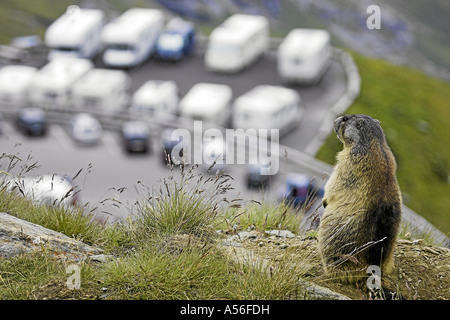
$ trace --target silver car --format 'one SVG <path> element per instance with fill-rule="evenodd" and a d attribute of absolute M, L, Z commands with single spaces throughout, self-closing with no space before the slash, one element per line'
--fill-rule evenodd
<path fill-rule="evenodd" d="M 99 121 L 91 115 L 86 113 L 82 113 L 74 116 L 70 119 L 69 124 L 69 130 L 74 140 L 81 144 L 86 145 L 90 145 L 97 144 L 100 140 L 103 134 L 103 129 Z"/>

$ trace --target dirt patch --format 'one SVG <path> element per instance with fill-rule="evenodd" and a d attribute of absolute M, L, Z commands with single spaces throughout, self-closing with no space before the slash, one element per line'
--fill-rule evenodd
<path fill-rule="evenodd" d="M 401 298 L 409 300 L 450 300 L 450 249 L 442 247 L 424 245 L 421 240 L 412 241 L 404 240 L 398 240 L 394 255 L 395 267 L 391 275 L 382 278 L 383 286 L 386 285 L 384 294 L 382 298 L 388 299 L 392 298 L 396 299 Z M 344 284 L 325 275 L 317 251 L 317 239 L 313 236 L 297 236 L 293 238 L 286 238 L 268 235 L 262 232 L 253 232 L 251 236 L 240 238 L 234 237 L 228 244 L 248 250 L 270 262 L 296 262 L 305 264 L 305 275 L 307 279 L 321 286 L 342 294 L 352 299 L 372 299 L 373 295 L 367 288 L 365 279 L 355 284 Z"/>

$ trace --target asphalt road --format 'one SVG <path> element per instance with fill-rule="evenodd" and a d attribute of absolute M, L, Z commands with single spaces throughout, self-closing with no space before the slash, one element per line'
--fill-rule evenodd
<path fill-rule="evenodd" d="M 28 163 L 37 161 L 40 166 L 32 173 L 65 174 L 72 176 L 83 169 L 76 182 L 81 190 L 80 197 L 82 202 L 89 202 L 91 206 L 98 206 L 98 212 L 103 212 L 113 220 L 122 217 L 126 211 L 116 208 L 117 200 L 131 208 L 136 200 L 148 196 L 148 192 L 141 185 L 151 188 L 159 188 L 159 180 L 172 175 L 178 176 L 177 172 L 171 172 L 164 166 L 158 137 L 154 137 L 152 153 L 145 155 L 128 155 L 123 151 L 119 134 L 115 132 L 106 132 L 100 144 L 92 147 L 82 147 L 75 144 L 61 125 L 52 124 L 46 137 L 38 138 L 30 138 L 22 135 L 8 122 L 0 139 L 0 149 L 2 153 L 15 154 L 25 160 L 30 154 L 32 158 Z M 141 66 L 128 71 L 132 78 L 132 93 L 146 80 L 174 80 L 178 85 L 181 97 L 196 83 L 201 82 L 223 83 L 231 86 L 235 98 L 259 84 L 282 84 L 276 72 L 275 51 L 269 52 L 253 66 L 238 74 L 230 75 L 209 72 L 204 69 L 202 52 L 199 50 L 189 58 L 178 63 L 164 63 L 150 60 Z M 344 70 L 338 61 L 334 61 L 318 86 L 302 87 L 294 87 L 300 94 L 306 111 L 298 127 L 280 139 L 280 144 L 299 150 L 304 149 L 315 133 L 328 108 L 343 94 L 346 84 Z M 245 165 L 232 165 L 228 170 L 235 180 L 232 182 L 235 189 L 228 197 L 271 201 L 277 198 L 278 189 L 286 171 L 281 161 L 280 173 L 273 177 L 272 188 L 264 192 L 247 189 L 245 177 L 246 169 Z M 123 192 L 117 191 L 125 188 Z M 97 60 L 97 66 L 101 67 Z"/>

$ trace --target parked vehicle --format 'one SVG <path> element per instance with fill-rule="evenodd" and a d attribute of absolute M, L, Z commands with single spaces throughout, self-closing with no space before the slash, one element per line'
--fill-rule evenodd
<path fill-rule="evenodd" d="M 22 36 L 14 37 L 11 42 L 10 45 L 15 48 L 31 51 L 38 49 L 40 49 L 43 47 L 43 43 L 41 37 L 38 35 L 30 35 L 28 36 Z"/>
<path fill-rule="evenodd" d="M 232 88 L 226 85 L 210 83 L 198 83 L 193 86 L 180 101 L 179 110 L 182 117 L 190 118 L 194 120 L 203 121 L 221 126 L 227 126 L 229 122 L 231 114 Z"/>
<path fill-rule="evenodd" d="M 198 163 L 200 167 L 209 172 L 214 173 L 218 171 L 224 172 L 227 170 L 227 166 L 226 162 L 228 146 L 226 140 L 222 138 L 215 137 L 212 141 L 203 141 L 202 149 L 203 153 L 202 162 Z"/>
<path fill-rule="evenodd" d="M 90 110 L 101 110 L 111 112 L 117 112 L 125 109 L 129 102 L 130 98 L 130 94 L 131 78 L 124 70 L 116 70 L 95 68 L 88 71 L 85 75 L 75 82 L 72 88 L 72 94 L 73 106 L 78 109 L 85 111 Z"/>
<path fill-rule="evenodd" d="M 289 173 L 286 178 L 284 185 L 280 191 L 279 198 L 280 201 L 285 201 L 295 206 L 301 206 L 307 203 L 311 203 L 318 198 L 323 196 L 324 192 L 323 188 L 316 185 L 308 175 L 295 173 Z"/>
<path fill-rule="evenodd" d="M 146 60 L 154 52 L 155 44 L 164 26 L 164 17 L 162 12 L 156 9 L 136 8 L 132 8 L 123 13 L 122 15 L 105 26 L 102 33 L 102 40 L 106 47 L 103 56 L 103 61 L 107 66 L 116 67 L 132 67 L 140 64 Z"/>
<path fill-rule="evenodd" d="M 175 164 L 179 164 L 182 160 L 184 155 L 183 148 L 183 140 L 182 136 L 177 139 L 172 139 L 173 129 L 167 129 L 163 131 L 161 136 L 162 154 L 162 159 L 164 164 L 170 163 Z M 175 150 L 174 152 L 174 148 L 178 148 Z"/>
<path fill-rule="evenodd" d="M 103 134 L 103 130 L 101 125 L 99 121 L 91 115 L 86 113 L 81 113 L 72 117 L 69 121 L 69 130 L 71 135 L 76 142 L 82 145 L 92 145 L 97 144 L 100 140 Z"/>
<path fill-rule="evenodd" d="M 259 85 L 245 93 L 236 99 L 233 105 L 233 109 L 232 124 L 235 129 L 241 129 L 245 130 L 250 129 L 267 129 L 269 135 L 271 129 L 278 129 L 280 137 L 294 127 L 298 125 L 303 113 L 303 109 L 300 96 L 295 90 L 281 86 L 263 85 Z"/>
<path fill-rule="evenodd" d="M 39 70 L 36 73 L 31 81 L 29 91 L 29 97 L 32 104 L 37 107 L 46 109 L 50 108 L 61 107 L 69 108 L 71 101 L 71 91 L 73 84 L 89 71 L 93 68 L 93 63 L 89 60 L 70 57 L 59 57 L 52 60 Z"/>
<path fill-rule="evenodd" d="M 160 35 L 156 44 L 155 53 L 156 58 L 163 60 L 178 61 L 189 55 L 192 51 L 195 45 L 195 28 L 193 23 L 177 18 L 173 18 L 167 25 L 165 29 Z"/>
<path fill-rule="evenodd" d="M 15 178 L 10 182 L 9 187 L 13 190 L 19 187 L 21 191 L 20 193 L 30 200 L 42 205 L 53 205 L 72 206 L 78 204 L 78 192 L 76 187 L 72 181 L 67 177 L 54 174 L 52 175 L 46 174 L 33 177 L 27 177 Z"/>
<path fill-rule="evenodd" d="M 130 113 L 136 114 L 142 116 L 147 116 L 160 118 L 169 114 L 173 115 L 177 113 L 179 98 L 178 85 L 173 81 L 168 81 L 150 80 L 146 82 L 132 95 L 130 109 L 129 108 Z"/>
<path fill-rule="evenodd" d="M 257 164 L 249 164 L 247 167 L 246 177 L 247 183 L 247 187 L 250 188 L 265 188 L 270 186 L 271 179 L 273 175 L 262 174 L 262 169 L 270 170 L 270 169 L 267 165 Z"/>
<path fill-rule="evenodd" d="M 19 48 L 7 45 L 1 45 L 0 43 L 0 60 L 6 60 L 7 64 L 12 62 L 14 63 L 27 61 L 29 59 L 30 55 L 27 51 L 21 48 Z"/>
<path fill-rule="evenodd" d="M 268 48 L 269 40 L 269 25 L 268 20 L 264 16 L 237 14 L 230 17 L 212 31 L 210 35 L 208 45 L 205 54 L 205 65 L 207 69 L 220 72 L 237 72 L 247 67 L 256 61 L 258 57 L 262 56 Z"/>
<path fill-rule="evenodd" d="M 0 69 L 0 103 L 4 105 L 9 105 L 13 107 L 25 107 L 29 105 L 29 86 L 37 70 L 35 67 L 18 65 L 8 65 Z"/>
<path fill-rule="evenodd" d="M 32 136 L 44 136 L 47 132 L 47 119 L 44 111 L 40 109 L 36 108 L 23 108 L 19 110 L 16 120 L 16 125 L 19 131 L 27 135 Z"/>
<path fill-rule="evenodd" d="M 315 29 L 292 29 L 279 46 L 277 54 L 277 65 L 279 76 L 287 82 L 311 83 L 313 84 L 319 82 L 331 63 L 332 51 L 329 32 L 325 30 Z"/>
<path fill-rule="evenodd" d="M 121 132 L 124 144 L 125 150 L 130 153 L 135 153 L 139 152 L 146 153 L 151 150 L 150 139 L 150 131 L 147 123 L 140 121 L 128 121 L 123 123 Z"/>
<path fill-rule="evenodd" d="M 49 60 L 59 56 L 69 56 L 90 59 L 94 58 L 102 49 L 101 34 L 105 19 L 104 14 L 101 10 L 87 9 L 81 9 L 76 6 L 69 6 L 66 12 L 49 26 L 46 31 L 44 39 L 45 44 L 51 49 L 48 55 Z"/>

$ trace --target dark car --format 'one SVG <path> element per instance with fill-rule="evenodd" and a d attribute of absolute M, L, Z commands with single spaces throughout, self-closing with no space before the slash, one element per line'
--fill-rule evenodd
<path fill-rule="evenodd" d="M 122 132 L 121 130 L 125 150 L 130 153 L 146 153 L 151 150 L 150 143 L 150 136 L 148 124 L 144 122 L 140 121 L 126 121 L 122 126 Z"/>
<path fill-rule="evenodd" d="M 166 164 L 170 162 L 176 164 L 180 163 L 184 155 L 182 145 L 183 138 L 181 136 L 176 139 L 172 139 L 172 135 L 173 129 L 166 129 L 162 134 L 161 138 L 163 162 Z M 178 154 L 172 152 L 176 146 L 179 149 Z"/>
<path fill-rule="evenodd" d="M 263 175 L 262 173 L 262 169 L 267 168 L 269 167 L 267 166 L 253 164 L 248 166 L 247 171 L 247 187 L 250 188 L 257 188 L 268 187 L 270 183 L 270 181 L 271 175 Z"/>
<path fill-rule="evenodd" d="M 38 108 L 24 108 L 19 111 L 17 116 L 16 123 L 18 129 L 23 133 L 32 136 L 42 136 L 46 134 L 47 130 L 47 121 L 46 116 L 44 111 Z"/>
<path fill-rule="evenodd" d="M 323 196 L 324 190 L 316 185 L 308 175 L 294 173 L 296 174 L 289 174 L 286 179 L 283 188 L 282 188 L 279 196 L 281 201 L 285 201 L 295 206 L 301 206 L 307 202 L 311 202 L 317 198 Z"/>

